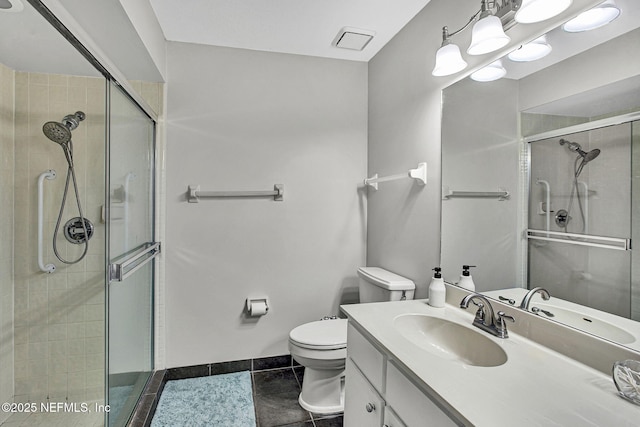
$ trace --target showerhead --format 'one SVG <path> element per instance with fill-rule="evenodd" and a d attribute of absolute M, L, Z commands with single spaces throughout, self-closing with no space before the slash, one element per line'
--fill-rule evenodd
<path fill-rule="evenodd" d="M 43 127 L 43 133 L 51 140 L 63 146 L 67 146 L 71 138 L 71 131 L 75 129 L 79 126 L 79 122 L 84 120 L 86 116 L 84 112 L 78 110 L 76 113 L 66 116 L 59 122 L 55 122 L 51 121 L 44 124 Z"/>
<path fill-rule="evenodd" d="M 71 138 L 71 133 L 70 129 L 61 123 L 51 121 L 44 124 L 42 129 L 45 136 L 51 140 L 61 145 L 67 145 Z"/>

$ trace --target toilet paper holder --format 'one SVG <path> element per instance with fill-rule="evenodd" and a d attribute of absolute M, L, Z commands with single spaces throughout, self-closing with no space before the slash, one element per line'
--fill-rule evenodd
<path fill-rule="evenodd" d="M 256 298 L 252 297 L 246 299 L 246 310 L 248 315 L 252 317 L 262 316 L 267 314 L 269 310 L 269 303 L 268 298 L 264 297 L 258 297 Z"/>

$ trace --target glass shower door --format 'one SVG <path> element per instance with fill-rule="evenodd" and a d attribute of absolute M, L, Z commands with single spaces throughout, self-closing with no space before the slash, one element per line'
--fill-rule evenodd
<path fill-rule="evenodd" d="M 159 246 L 155 241 L 154 218 L 155 123 L 115 84 L 110 84 L 109 184 L 108 225 L 109 273 L 108 304 L 108 401 L 110 407 L 108 426 L 120 426 L 126 424 L 153 368 L 153 304 L 154 258 L 159 252 Z"/>

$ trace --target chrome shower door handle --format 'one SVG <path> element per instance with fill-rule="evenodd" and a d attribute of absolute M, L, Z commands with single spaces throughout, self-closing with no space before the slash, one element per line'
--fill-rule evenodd
<path fill-rule="evenodd" d="M 123 281 L 156 257 L 161 253 L 161 246 L 159 242 L 148 242 L 140 246 L 141 250 L 137 252 L 132 256 L 119 263 L 115 263 L 109 264 L 109 281 Z M 128 267 L 132 267 L 128 271 L 124 272 Z"/>

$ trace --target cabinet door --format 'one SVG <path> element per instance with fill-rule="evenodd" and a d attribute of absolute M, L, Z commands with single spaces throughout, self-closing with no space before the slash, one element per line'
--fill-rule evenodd
<path fill-rule="evenodd" d="M 383 427 L 406 427 L 406 426 L 398 417 L 388 405 L 386 408 L 385 406 L 384 416 L 384 420 Z"/>
<path fill-rule="evenodd" d="M 344 427 L 380 427 L 382 424 L 382 420 L 384 409 L 384 401 L 363 375 L 350 358 L 346 359 L 345 398 Z"/>
<path fill-rule="evenodd" d="M 421 390 L 417 387 L 392 363 L 387 363 L 387 385 L 386 392 L 387 404 L 393 408 L 399 414 L 409 427 L 453 427 L 458 425 Z"/>

